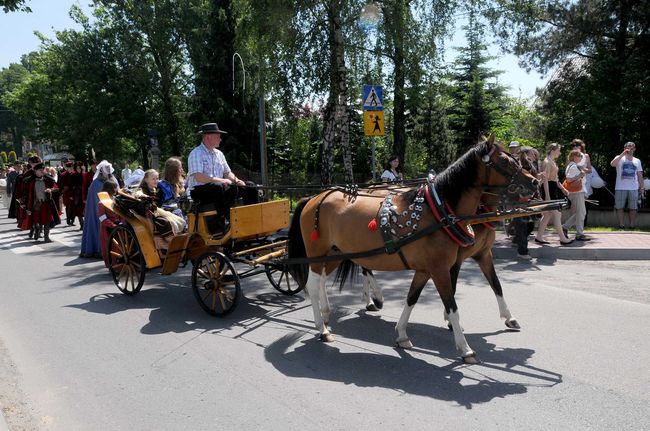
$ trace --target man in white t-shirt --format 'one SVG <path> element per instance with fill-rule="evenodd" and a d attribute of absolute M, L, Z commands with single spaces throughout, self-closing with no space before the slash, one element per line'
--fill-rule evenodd
<path fill-rule="evenodd" d="M 639 196 L 645 193 L 641 163 L 639 159 L 634 157 L 635 145 L 633 142 L 627 142 L 624 146 L 624 151 L 613 159 L 610 163 L 611 166 L 616 168 L 617 174 L 615 189 L 615 206 L 617 213 L 619 228 L 624 230 L 624 210 L 627 204 L 629 210 L 630 228 L 634 230 L 636 226 L 637 204 Z"/>
<path fill-rule="evenodd" d="M 123 170 L 121 171 L 122 177 L 123 182 L 126 182 L 132 174 L 132 172 L 129 166 L 129 162 L 125 162 L 124 165 L 125 166 Z"/>

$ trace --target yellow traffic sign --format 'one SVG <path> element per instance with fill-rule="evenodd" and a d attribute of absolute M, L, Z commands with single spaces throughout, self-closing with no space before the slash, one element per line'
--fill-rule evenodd
<path fill-rule="evenodd" d="M 384 136 L 384 111 L 364 111 L 364 132 L 365 136 Z"/>

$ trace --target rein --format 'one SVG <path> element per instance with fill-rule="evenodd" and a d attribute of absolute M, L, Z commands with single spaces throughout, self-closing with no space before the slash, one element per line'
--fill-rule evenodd
<path fill-rule="evenodd" d="M 537 202 L 532 204 L 508 210 L 500 211 L 499 210 L 466 216 L 450 216 L 443 221 L 434 222 L 420 230 L 409 233 L 398 240 L 373 249 L 361 252 L 336 254 L 326 256 L 298 258 L 290 258 L 278 260 L 277 264 L 292 265 L 318 263 L 324 263 L 338 261 L 358 259 L 375 256 L 381 254 L 391 254 L 395 253 L 402 247 L 409 244 L 452 224 L 465 221 L 470 225 L 479 224 L 513 218 L 525 217 L 553 210 L 560 210 L 567 207 L 567 199 Z"/>

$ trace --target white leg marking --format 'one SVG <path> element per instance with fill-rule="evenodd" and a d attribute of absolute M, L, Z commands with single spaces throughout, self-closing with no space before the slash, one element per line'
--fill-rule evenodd
<path fill-rule="evenodd" d="M 314 317 L 314 322 L 316 330 L 319 332 L 319 335 L 324 336 L 326 329 L 324 325 L 320 308 L 320 299 L 319 290 L 320 280 L 321 276 L 314 272 L 310 271 L 306 285 L 306 289 L 311 300 Z"/>
<path fill-rule="evenodd" d="M 398 334 L 397 341 L 398 346 L 403 348 L 408 349 L 412 348 L 413 346 L 406 332 L 406 328 L 412 311 L 415 305 L 409 306 L 406 302 L 400 318 L 395 328 Z"/>
<path fill-rule="evenodd" d="M 449 321 L 452 326 L 456 347 L 460 350 L 463 358 L 475 355 L 475 352 L 471 349 L 466 340 L 459 322 L 459 315 L 458 311 L 453 311 L 449 313 Z"/>
<path fill-rule="evenodd" d="M 369 278 L 368 274 L 363 276 L 362 291 L 362 299 L 366 306 L 367 308 L 370 304 L 370 285 Z"/>
<path fill-rule="evenodd" d="M 320 309 L 325 329 L 328 333 L 327 327 L 329 324 L 329 318 L 331 313 L 331 309 L 326 288 L 327 276 L 325 273 L 325 269 L 321 274 L 319 286 L 319 293 Z"/>
<path fill-rule="evenodd" d="M 498 305 L 501 319 L 502 318 L 508 320 L 512 318 L 512 315 L 507 305 L 507 304 L 502 296 L 495 295 Z"/>
<path fill-rule="evenodd" d="M 383 303 L 384 301 L 383 293 L 381 288 L 377 282 L 376 278 L 372 274 L 370 277 L 370 284 L 372 288 L 373 294 L 374 297 Z"/>

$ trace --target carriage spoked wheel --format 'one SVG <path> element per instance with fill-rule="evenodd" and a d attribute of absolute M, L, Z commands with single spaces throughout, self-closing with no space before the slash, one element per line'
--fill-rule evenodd
<path fill-rule="evenodd" d="M 241 290 L 239 277 L 233 264 L 224 254 L 217 252 L 209 252 L 200 256 L 195 262 L 192 272 L 192 289 L 201 307 L 208 313 L 214 316 L 224 316 L 232 312 L 239 302 L 241 295 Z"/>
<path fill-rule="evenodd" d="M 122 293 L 129 295 L 134 295 L 140 291 L 144 282 L 146 270 L 145 260 L 142 251 L 133 231 L 125 226 L 117 226 L 111 233 L 108 244 L 109 265 L 109 269 L 115 284 Z"/>
<path fill-rule="evenodd" d="M 282 264 L 275 264 L 271 263 L 265 265 L 265 271 L 268 279 L 275 289 L 287 295 L 293 295 L 299 292 L 303 289 L 293 278 L 290 274 L 288 265 Z"/>

